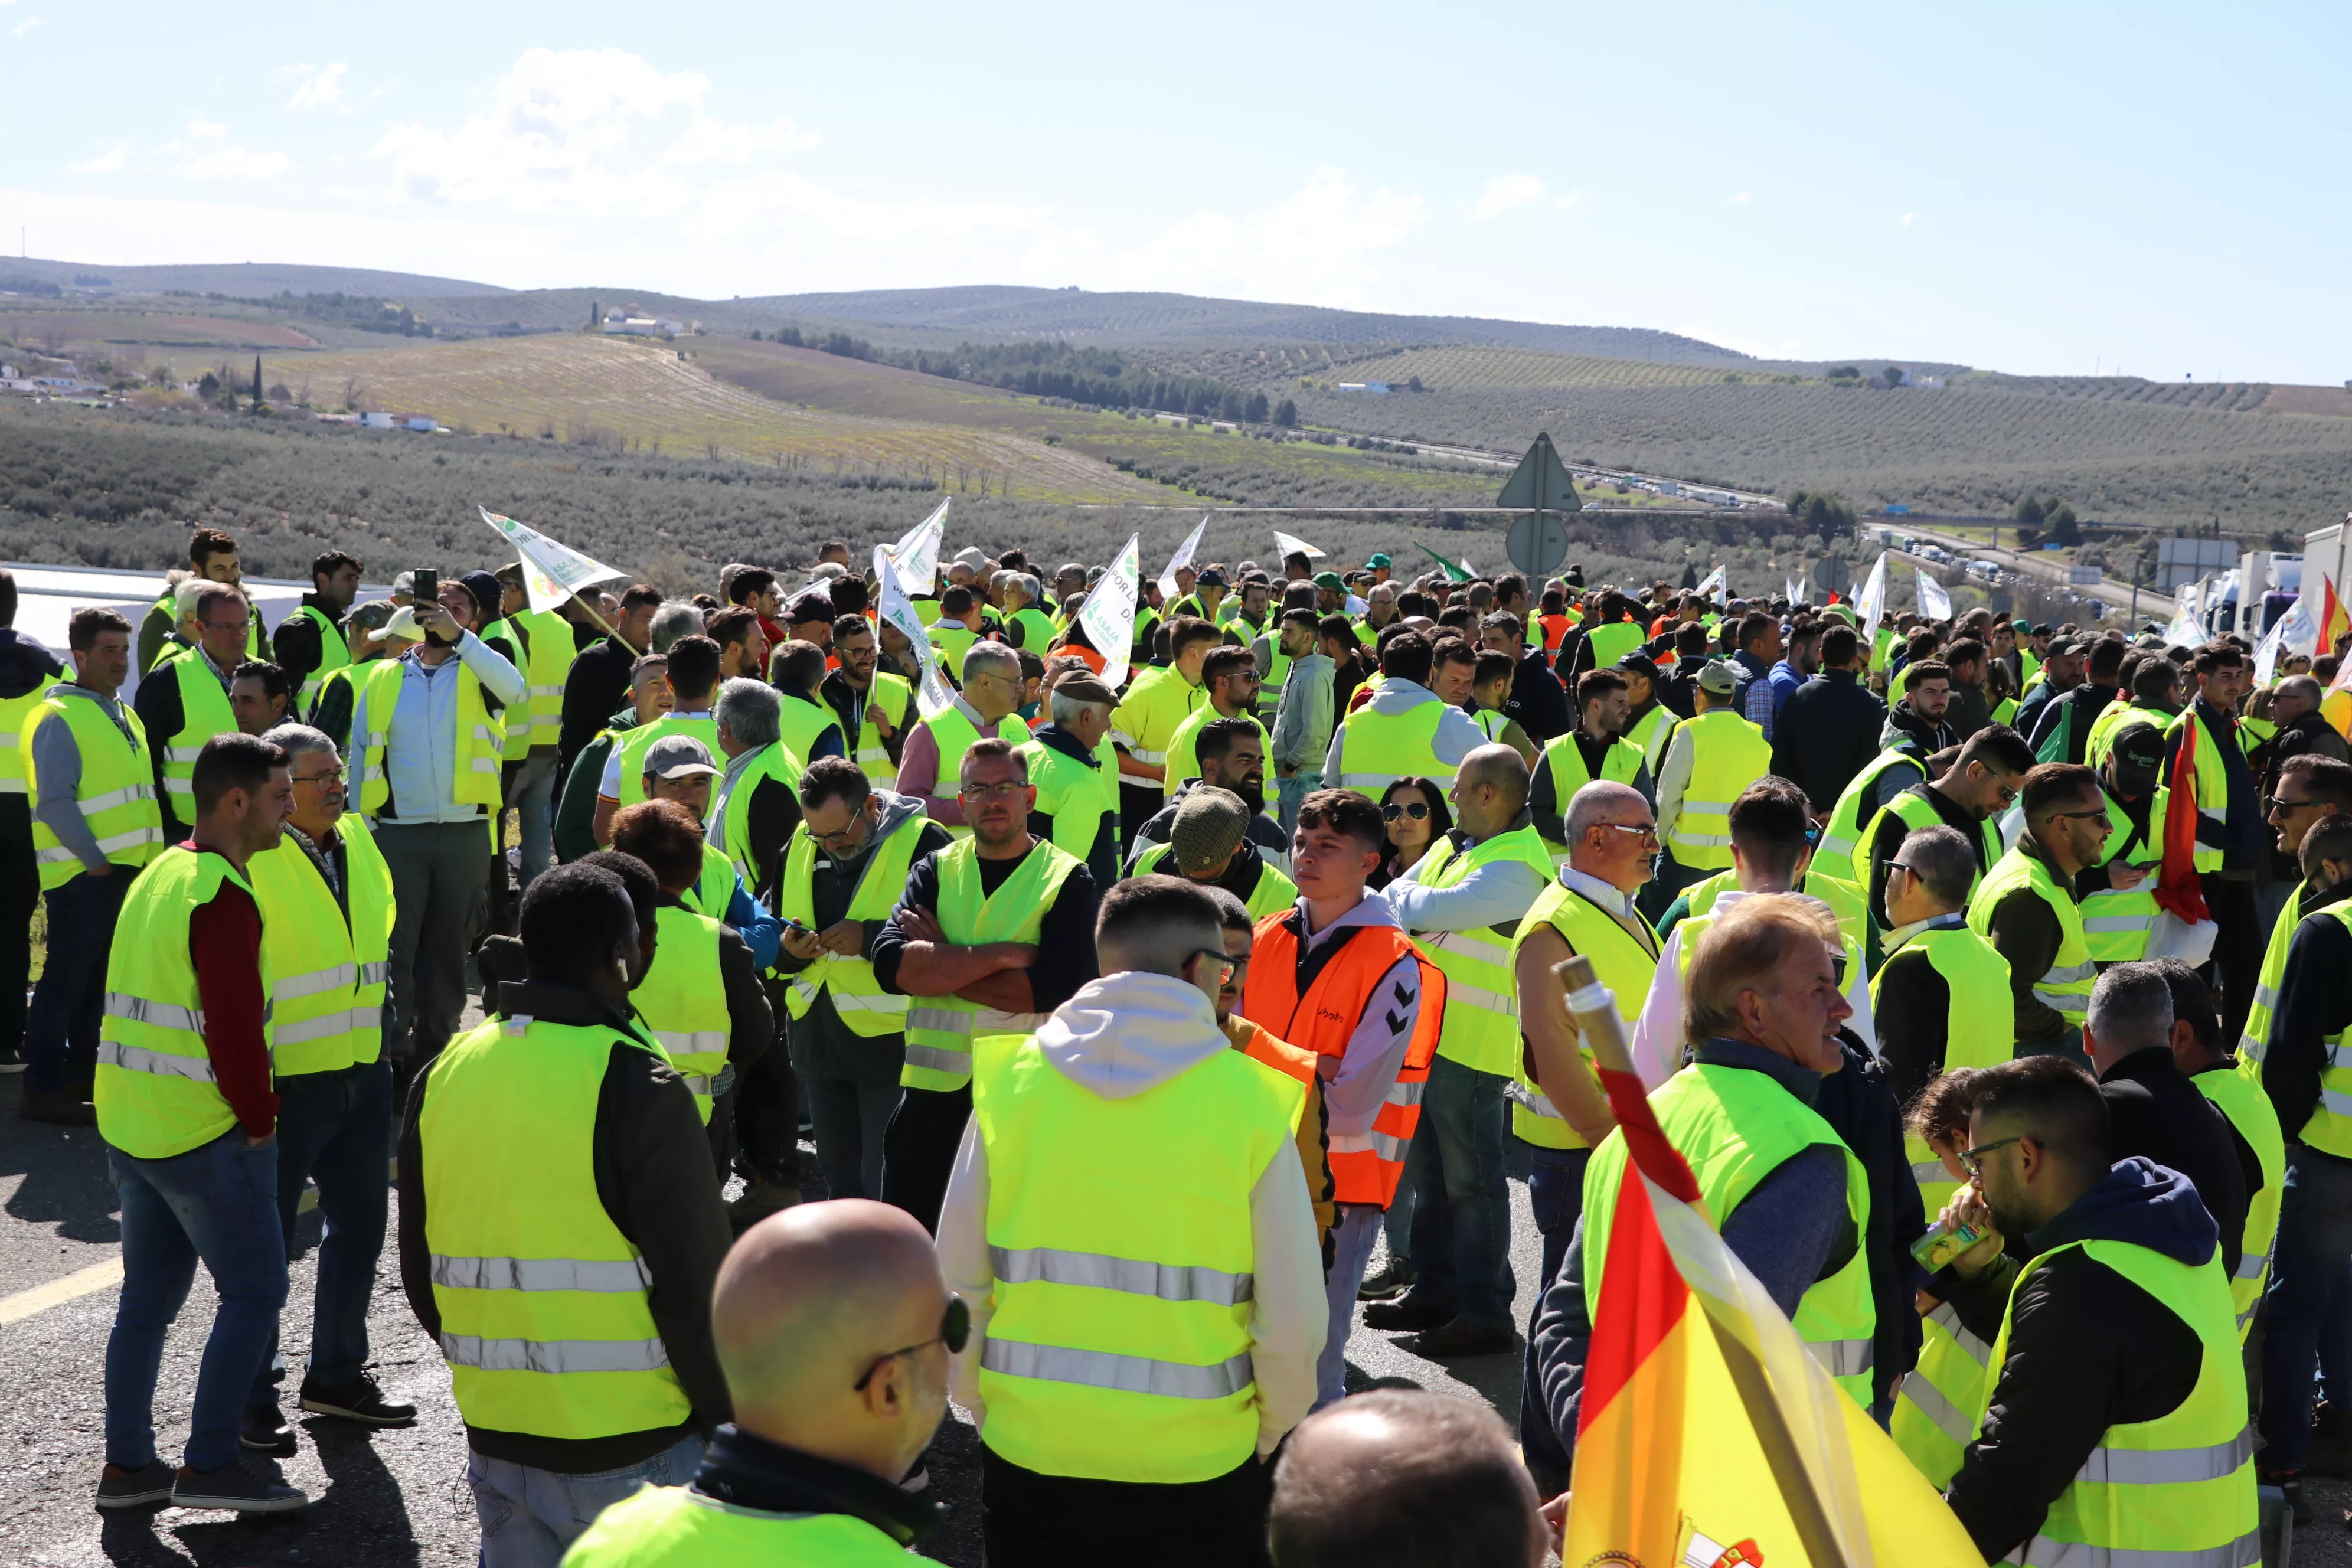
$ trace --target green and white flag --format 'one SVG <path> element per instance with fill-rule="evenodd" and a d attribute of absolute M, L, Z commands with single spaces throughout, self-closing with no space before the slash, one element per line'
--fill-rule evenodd
<path fill-rule="evenodd" d="M 483 520 L 515 547 L 524 574 L 530 606 L 533 611 L 551 611 L 565 603 L 583 588 L 595 583 L 625 579 L 626 573 L 604 565 L 510 518 L 478 508 Z"/>
<path fill-rule="evenodd" d="M 929 515 L 887 550 L 888 560 L 907 595 L 929 595 L 936 585 L 938 558 L 943 537 L 944 523 L 950 508 L 952 497 L 942 500 Z"/>
<path fill-rule="evenodd" d="M 890 546 L 877 545 L 873 563 L 880 589 L 879 616 L 910 640 L 921 668 L 917 700 L 923 716 L 927 718 L 953 705 L 954 694 L 939 670 L 927 632 L 890 561 Z"/>
<path fill-rule="evenodd" d="M 1327 552 L 1314 545 L 1278 530 L 1271 530 L 1278 554 L 1285 557 L 1292 553 L 1303 553 L 1311 560 L 1324 558 Z"/>
<path fill-rule="evenodd" d="M 1077 618 L 1096 649 L 1105 658 L 1100 679 L 1114 690 L 1118 690 L 1129 674 L 1139 590 L 1139 534 L 1134 535 L 1087 595 Z"/>
<path fill-rule="evenodd" d="M 1450 561 L 1427 544 L 1415 542 L 1432 558 L 1444 572 L 1450 583 L 1460 583 L 1472 581 L 1475 575 L 1468 568 L 1466 563 Z"/>
<path fill-rule="evenodd" d="M 1718 597 L 1727 593 L 1727 571 L 1724 565 L 1718 564 L 1707 577 L 1698 584 L 1696 592 L 1710 599 Z"/>
<path fill-rule="evenodd" d="M 1190 565 L 1202 540 L 1209 520 L 1205 513 L 1200 521 L 1172 556 L 1158 581 L 1164 601 L 1174 601 L 1179 595 L 1179 586 L 1175 575 L 1178 570 Z"/>

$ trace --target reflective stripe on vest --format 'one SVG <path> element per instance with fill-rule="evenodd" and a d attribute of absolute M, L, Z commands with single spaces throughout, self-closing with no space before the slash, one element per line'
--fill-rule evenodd
<path fill-rule="evenodd" d="M 1251 1357 L 1245 1352 L 1216 1364 L 1200 1366 L 1096 1351 L 1013 1342 L 991 1335 L 983 1343 L 981 1365 L 988 1371 L 1003 1374 L 1181 1399 L 1204 1400 L 1227 1398 L 1253 1386 Z"/>
<path fill-rule="evenodd" d="M 720 921 L 667 902 L 656 910 L 657 940 L 654 963 L 630 997 L 639 1018 L 679 1073 L 688 1079 L 703 1121 L 709 1123 L 719 1076 L 725 1071 L 731 1023 L 719 954 Z"/>
<path fill-rule="evenodd" d="M 1414 937 L 1447 978 L 1445 1010 L 1438 1054 L 1478 1072 L 1508 1078 L 1517 1070 L 1520 1052 L 1518 1009 L 1511 962 L 1512 938 L 1491 925 L 1468 931 L 1433 932 Z M 1412 876 L 1414 883 L 1434 889 L 1452 889 L 1483 868 L 1514 861 L 1533 874 L 1538 889 L 1550 883 L 1550 858 L 1532 826 L 1507 831 L 1464 849 L 1451 834 L 1435 842 Z M 1516 920 L 1502 928 L 1505 933 L 1516 926 Z"/>
<path fill-rule="evenodd" d="M 936 916 L 949 942 L 961 946 L 1001 942 L 1035 942 L 1045 919 L 1078 860 L 1048 842 L 1034 843 L 1026 858 L 993 892 L 983 896 L 976 847 L 966 837 L 934 857 L 940 888 Z M 971 1081 L 972 1042 L 978 1037 L 1026 1033 L 1036 1022 L 1033 1016 L 1006 1014 L 949 996 L 915 997 L 906 1015 L 907 1045 L 900 1081 L 905 1088 L 940 1090 L 960 1089 Z"/>
<path fill-rule="evenodd" d="M 1572 952 L 1592 961 L 1598 980 L 1608 987 L 1629 1039 L 1637 1023 L 1660 956 L 1656 937 L 1638 912 L 1628 912 L 1640 935 L 1580 893 L 1556 878 L 1544 890 L 1513 934 L 1509 963 L 1515 972 L 1521 946 L 1536 931 L 1549 927 L 1559 934 Z M 1509 1090 L 1513 1135 L 1537 1147 L 1562 1150 L 1588 1147 L 1542 1092 L 1522 1060 Z M 1582 1070 L 1594 1074 L 1591 1048 L 1580 1038 L 1579 1047 Z M 1599 1093 L 1597 1073 L 1592 1087 Z"/>
<path fill-rule="evenodd" d="M 1770 771 L 1771 749 L 1760 728 L 1728 709 L 1714 709 L 1679 725 L 1669 749 L 1669 757 L 1686 748 L 1693 755 L 1682 799 L 1673 821 L 1660 824 L 1662 837 L 1675 860 L 1686 868 L 1715 869 L 1732 866 L 1728 817 L 1731 803 L 1748 784 Z"/>
<path fill-rule="evenodd" d="M 1444 789 L 1452 784 L 1456 769 L 1439 761 L 1433 750 L 1434 737 L 1448 707 L 1433 696 L 1395 715 L 1380 711 L 1376 701 L 1346 715 L 1342 724 L 1341 769 L 1336 786 L 1351 789 L 1376 800 L 1397 779 L 1408 776 L 1425 776 Z"/>
<path fill-rule="evenodd" d="M 60 887 L 85 870 L 78 854 L 65 847 L 40 816 L 41 790 L 34 752 L 34 739 L 41 725 L 58 721 L 67 725 L 81 767 L 75 800 L 101 855 L 110 862 L 136 868 L 146 865 L 163 851 L 163 835 L 144 727 L 128 704 L 118 705 L 120 724 L 93 696 L 78 688 L 52 687 L 26 721 L 19 743 L 19 757 L 30 784 L 27 804 L 40 889 L 45 891 Z"/>
<path fill-rule="evenodd" d="M 1014 1284 L 1041 1281 L 1112 1290 L 1171 1301 L 1206 1301 L 1231 1306 L 1253 1300 L 1253 1276 L 1246 1272 L 1234 1273 L 1196 1267 L 1171 1266 L 1102 1254 L 1046 1247 L 990 1247 L 997 1281 Z"/>
<path fill-rule="evenodd" d="M 2009 896 L 2028 889 L 2049 908 L 2062 932 L 2059 947 L 2047 972 L 2032 981 L 2032 994 L 2076 1027 L 2084 1022 L 2097 974 L 2083 931 L 2080 910 L 2070 891 L 2061 889 L 2040 858 L 2026 854 L 2022 847 L 2009 849 L 1979 883 L 1969 904 L 1968 927 L 1990 942 L 1994 912 Z"/>

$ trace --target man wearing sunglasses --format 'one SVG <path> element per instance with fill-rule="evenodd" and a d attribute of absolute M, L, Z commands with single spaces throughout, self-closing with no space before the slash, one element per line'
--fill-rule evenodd
<path fill-rule="evenodd" d="M 2027 773 L 2019 796 L 2025 832 L 1978 883 L 1969 904 L 1968 925 L 1993 946 L 2009 964 L 2017 1048 L 2021 1054 L 2059 1053 L 2084 1062 L 2081 1033 L 2096 975 L 2074 891 L 2075 880 L 2085 868 L 2101 863 L 2113 826 L 2095 774 L 2079 764 L 2042 763 Z"/>
<path fill-rule="evenodd" d="M 1934 1287 L 1973 1336 L 2003 1351 L 1980 1429 L 1946 1494 L 1985 1561 L 2255 1563 L 2261 1551 L 2242 1362 L 2214 1222 L 2187 1179 L 2142 1159 L 2113 1160 L 2108 1109 L 2087 1073 L 2057 1058 L 2029 1057 L 1985 1069 L 1976 1085 L 1969 1147 L 1959 1157 L 1975 1177 L 1948 1212 L 1988 1234 L 1937 1277 Z"/>
<path fill-rule="evenodd" d="M 903 1212 L 875 1202 L 846 1199 L 807 1205 L 763 1220 L 735 1244 L 719 1270 L 711 1302 L 711 1324 L 735 1418 L 718 1429 L 688 1486 L 651 1487 L 605 1510 L 565 1558 L 573 1568 L 699 1568 L 720 1563 L 894 1563 L 941 1521 L 946 1510 L 898 1486 L 945 1416 L 949 1360 L 968 1343 L 971 1318 L 964 1300 L 947 1291 L 927 1235 Z"/>
<path fill-rule="evenodd" d="M 1873 918 L 1882 933 L 1892 925 L 1885 910 L 1884 864 L 1899 855 L 1900 844 L 1911 832 L 1936 826 L 1954 826 L 1978 847 L 1979 871 L 1988 871 L 2004 852 L 1998 817 L 2016 800 L 2025 774 L 2034 766 L 2033 755 L 2021 738 L 2005 726 L 1987 725 L 1961 745 L 1957 758 L 1940 776 L 1932 776 L 1898 793 L 1866 826 L 1854 857 L 1858 873 L 1865 855 L 1871 863 L 1870 906 Z"/>
<path fill-rule="evenodd" d="M 1178 879 L 1144 875 L 1105 893 L 1093 941 L 1102 972 L 1029 1033 L 975 1040 L 971 1117 L 940 1219 L 938 1251 L 949 1287 L 970 1303 L 971 1343 L 953 1365 L 953 1390 L 982 1436 L 984 1546 L 992 1568 L 1122 1562 L 1246 1563 L 1262 1542 L 1269 1480 L 1265 1461 L 1313 1401 L 1327 1309 L 1315 1222 L 1294 1141 L 1303 1094 L 1294 1079 L 1234 1049 L 1216 1022 L 1216 996 L 1233 974 L 1214 901 Z"/>

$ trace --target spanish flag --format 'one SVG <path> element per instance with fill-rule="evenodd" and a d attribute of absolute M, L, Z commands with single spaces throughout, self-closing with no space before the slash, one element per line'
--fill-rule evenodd
<path fill-rule="evenodd" d="M 2337 638 L 2352 629 L 2352 614 L 2347 612 L 2331 579 L 2322 573 L 2323 596 L 2318 623 L 2317 653 L 2324 654 L 2334 651 Z"/>
<path fill-rule="evenodd" d="M 1886 1434 L 1831 1381 L 1758 1281 L 1726 1247 L 1703 1209 L 1696 1179 L 1652 1116 L 1641 1081 L 1622 1058 L 1601 1073 L 1634 1167 L 1619 1193 L 1586 1375 L 1561 1561 L 1668 1568 L 1978 1568 L 1983 1560 L 1956 1517 Z M 1612 1005 L 1586 1023 L 1585 995 L 1570 1002 L 1604 1063 L 1616 1016 Z M 1584 967 L 1582 991 L 1606 997 Z"/>

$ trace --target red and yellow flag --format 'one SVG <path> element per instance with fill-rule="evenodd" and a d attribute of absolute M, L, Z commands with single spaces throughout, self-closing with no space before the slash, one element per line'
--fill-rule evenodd
<path fill-rule="evenodd" d="M 2199 812 L 2196 793 L 2196 752 L 2199 746 L 2210 743 L 2203 737 L 2201 721 L 2193 718 L 2180 729 L 2181 739 L 2168 784 L 2166 813 L 2161 826 L 2161 856 L 2158 882 L 2153 896 L 2160 907 L 2192 925 L 2210 918 L 2194 864 Z"/>
<path fill-rule="evenodd" d="M 1705 1213 L 1691 1170 L 1661 1132 L 1636 1075 L 1605 1068 L 1601 1075 L 1633 1158 L 1615 1208 L 1584 1388 L 1562 1559 L 1566 1564 L 1639 1564 L 1643 1568 L 1978 1568 L 1982 1559 L 1954 1514 L 1888 1436 L 1833 1384 L 1752 1275 L 1727 1248 Z"/>
<path fill-rule="evenodd" d="M 2322 573 L 2323 593 L 2319 617 L 2317 652 L 2324 654 L 2334 651 L 2337 637 L 2352 630 L 2352 616 L 2339 597 L 2332 579 Z"/>

